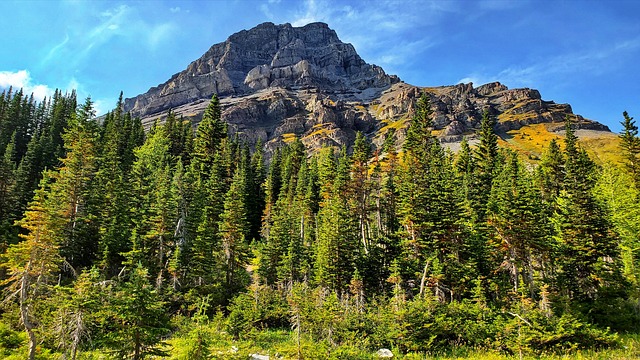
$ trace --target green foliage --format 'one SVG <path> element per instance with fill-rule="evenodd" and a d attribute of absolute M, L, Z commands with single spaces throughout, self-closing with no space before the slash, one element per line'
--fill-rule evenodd
<path fill-rule="evenodd" d="M 359 132 L 351 150 L 327 148 L 309 157 L 302 141 L 294 137 L 276 151 L 258 141 L 253 152 L 238 137 L 228 138 L 218 98 L 214 95 L 194 135 L 191 124 L 169 111 L 164 125 L 154 124 L 145 135 L 141 121 L 124 112 L 123 97 L 101 123 L 95 122 L 90 98 L 79 107 L 73 95 L 57 93 L 42 105 L 18 91 L 0 93 L 0 250 L 5 271 L 0 274 L 7 295 L 0 332 L 0 355 L 6 358 L 142 358 L 170 356 L 177 359 L 244 358 L 256 353 L 285 358 L 370 359 L 380 347 L 390 348 L 399 359 L 432 356 L 508 357 L 555 357 L 570 351 L 588 354 L 638 354 L 636 350 L 615 349 L 618 339 L 608 331 L 638 331 L 638 237 L 640 226 L 635 161 L 637 128 L 626 112 L 621 139 L 627 165 L 598 167 L 584 151 L 568 118 L 564 148 L 552 141 L 538 168 L 521 162 L 516 154 L 499 149 L 494 116 L 485 111 L 476 148 L 463 141 L 458 155 L 445 150 L 433 135 L 433 115 L 428 92 L 418 98 L 401 155 L 396 153 L 396 135 L 390 132 L 380 150 Z"/>
<path fill-rule="evenodd" d="M 148 281 L 148 272 L 139 264 L 131 270 L 127 280 L 119 284 L 114 290 L 113 297 L 109 303 L 110 307 L 109 319 L 114 329 L 104 336 L 108 348 L 121 358 L 143 359 L 148 356 L 166 356 L 167 352 L 163 348 L 164 343 L 162 339 L 168 332 L 168 319 L 164 308 L 164 304 L 157 292 Z"/>

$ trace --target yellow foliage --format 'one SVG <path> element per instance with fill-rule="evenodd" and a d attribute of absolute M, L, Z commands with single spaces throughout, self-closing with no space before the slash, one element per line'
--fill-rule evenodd
<path fill-rule="evenodd" d="M 549 124 L 533 124 L 524 126 L 520 129 L 507 132 L 507 136 L 499 140 L 499 145 L 508 148 L 515 150 L 524 155 L 525 158 L 532 159 L 539 159 L 543 155 L 547 148 L 550 141 L 555 138 L 562 149 L 563 145 L 564 135 L 555 132 L 551 132 L 548 128 Z M 621 161 L 621 155 L 619 149 L 619 140 L 616 134 L 604 132 L 591 132 L 587 135 L 581 134 L 582 130 L 578 130 L 579 143 L 589 154 L 596 163 L 612 162 L 616 163 Z"/>
<path fill-rule="evenodd" d="M 282 138 L 285 143 L 290 143 L 294 141 L 295 141 L 296 137 L 297 137 L 295 133 L 284 133 L 286 134 L 282 134 Z"/>

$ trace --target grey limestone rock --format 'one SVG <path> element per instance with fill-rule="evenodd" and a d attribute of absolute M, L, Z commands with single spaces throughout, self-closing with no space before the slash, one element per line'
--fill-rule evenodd
<path fill-rule="evenodd" d="M 313 87 L 329 91 L 345 91 L 387 88 L 400 80 L 395 76 L 388 76 L 381 68 L 366 63 L 356 52 L 352 45 L 341 42 L 335 32 L 323 23 L 313 23 L 300 27 L 294 27 L 289 24 L 277 25 L 270 23 L 265 23 L 248 30 L 244 30 L 230 36 L 225 42 L 214 45 L 200 58 L 192 63 L 183 71 L 173 76 L 166 82 L 150 89 L 147 93 L 125 100 L 125 110 L 136 116 L 145 117 L 201 99 L 209 99 L 215 92 L 219 96 L 241 96 L 254 93 L 259 90 L 275 87 Z"/>
<path fill-rule="evenodd" d="M 125 110 L 140 118 L 148 129 L 157 119 L 161 124 L 169 109 L 197 125 L 212 95 L 216 93 L 221 98 L 222 117 L 229 125 L 229 130 L 251 145 L 259 140 L 266 145 L 266 158 L 278 147 L 298 137 L 312 153 L 324 146 L 350 147 L 358 131 L 363 132 L 379 148 L 389 135 L 397 146 L 401 145 L 414 112 L 416 100 L 426 91 L 432 102 L 434 130 L 442 142 L 459 142 L 464 137 L 471 137 L 479 127 L 483 112 L 488 111 L 499 119 L 496 131 L 503 132 L 538 123 L 555 123 L 561 128 L 566 115 L 576 116 L 580 129 L 609 131 L 605 126 L 573 114 L 571 106 L 544 100 L 536 89 L 509 89 L 499 81 L 475 87 L 472 83 L 422 88 L 401 82 L 398 77 L 386 74 L 380 67 L 366 63 L 356 52 L 352 45 L 341 42 L 336 33 L 323 23 L 314 23 L 301 27 L 265 23 L 232 35 L 224 42 L 214 45 L 200 58 L 164 83 L 150 89 L 147 93 L 125 100 Z"/>

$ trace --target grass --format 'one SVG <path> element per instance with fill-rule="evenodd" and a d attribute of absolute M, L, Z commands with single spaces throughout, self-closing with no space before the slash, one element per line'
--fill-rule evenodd
<path fill-rule="evenodd" d="M 555 354 L 521 354 L 506 354 L 496 351 L 458 347 L 440 353 L 410 353 L 404 354 L 397 349 L 391 349 L 395 359 L 405 359 L 409 360 L 420 359 L 469 359 L 492 360 L 531 359 L 555 360 L 568 359 L 636 359 L 640 357 L 640 334 L 621 336 L 621 347 L 617 349 L 589 350 Z M 268 355 L 272 357 L 284 359 L 296 359 L 298 350 L 295 334 L 287 330 L 267 330 L 259 331 L 253 330 L 246 334 L 244 340 L 233 340 L 230 336 L 223 332 L 213 335 L 210 350 L 214 358 L 233 359 L 246 359 L 252 354 Z M 376 350 L 362 348 L 355 344 L 344 344 L 332 347 L 325 341 L 315 342 L 303 335 L 301 339 L 300 349 L 304 359 L 377 359 Z M 177 350 L 177 343 L 172 339 L 173 350 Z"/>
<path fill-rule="evenodd" d="M 403 118 L 396 121 L 392 121 L 388 120 L 383 121 L 386 125 L 379 130 L 380 135 L 385 133 L 391 129 L 399 130 L 400 129 L 407 127 L 409 123 L 407 118 Z"/>
<path fill-rule="evenodd" d="M 307 139 L 312 137 L 319 136 L 325 137 L 329 134 L 330 130 L 325 128 L 318 128 L 311 133 L 303 137 L 303 139 Z"/>
<path fill-rule="evenodd" d="M 533 112 L 529 112 L 521 114 L 510 114 L 507 112 L 505 112 L 498 115 L 498 121 L 500 122 L 517 121 L 526 120 L 534 118 L 538 118 L 539 114 Z"/>
<path fill-rule="evenodd" d="M 547 124 L 533 124 L 524 126 L 520 129 L 507 132 L 507 137 L 499 140 L 499 145 L 519 152 L 529 159 L 540 159 L 546 150 L 550 141 L 554 138 L 562 149 L 563 145 L 564 136 L 558 133 L 549 131 Z M 619 149 L 619 139 L 615 134 L 605 133 L 595 133 L 586 137 L 581 135 L 578 130 L 579 144 L 585 148 L 591 157 L 596 163 L 601 164 L 608 162 L 618 163 L 622 160 L 621 153 Z"/>
<path fill-rule="evenodd" d="M 251 354 L 269 355 L 272 359 L 298 359 L 298 345 L 295 332 L 285 329 L 250 330 L 244 334 L 242 339 L 235 339 L 225 331 L 224 320 L 219 316 L 207 324 L 200 326 L 187 321 L 167 340 L 165 349 L 171 354 L 165 359 L 176 360 L 189 359 L 191 350 L 196 342 L 195 334 L 199 331 L 205 341 L 209 358 L 218 359 L 248 359 Z M 562 353 L 535 354 L 531 353 L 515 354 L 506 354 L 497 350 L 477 349 L 462 346 L 439 352 L 427 353 L 405 353 L 395 348 L 390 349 L 394 355 L 394 359 L 416 360 L 429 359 L 449 360 L 456 359 L 500 360 L 531 359 L 554 360 L 618 359 L 623 360 L 640 358 L 640 334 L 623 334 L 619 336 L 620 344 L 618 348 L 591 350 L 584 350 Z M 326 341 L 315 341 L 303 333 L 300 340 L 300 350 L 304 359 L 378 359 L 376 352 L 379 347 L 369 344 L 366 338 L 352 339 L 345 343 L 332 346 Z M 99 350 L 81 351 L 78 355 L 78 359 L 114 359 L 113 355 Z M 18 348 L 6 351 L 0 351 L 3 359 L 24 359 L 26 352 L 26 342 Z M 60 359 L 62 354 L 44 349 L 39 349 L 37 359 L 47 360 Z"/>
<path fill-rule="evenodd" d="M 286 134 L 282 134 L 282 138 L 285 143 L 292 143 L 296 138 L 296 134 L 294 133 L 284 133 Z"/>

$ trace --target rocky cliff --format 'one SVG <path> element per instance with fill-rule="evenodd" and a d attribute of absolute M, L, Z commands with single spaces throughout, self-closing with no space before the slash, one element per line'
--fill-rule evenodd
<path fill-rule="evenodd" d="M 549 129 L 561 129 L 561 124 L 567 115 L 574 117 L 581 128 L 609 131 L 605 126 L 573 114 L 570 105 L 542 100 L 540 93 L 533 89 L 509 89 L 498 82 L 475 87 L 471 84 L 422 88 L 403 83 L 395 76 L 387 75 L 380 67 L 368 64 L 359 57 L 352 45 L 341 42 L 335 32 L 324 23 L 314 23 L 301 27 L 264 23 L 252 29 L 234 34 L 223 43 L 214 45 L 199 59 L 193 62 L 184 70 L 146 93 L 125 101 L 125 109 L 140 117 L 147 126 L 157 120 L 162 121 L 169 109 L 197 124 L 212 94 L 217 93 L 221 99 L 223 119 L 229 123 L 231 132 L 236 133 L 251 144 L 260 139 L 267 144 L 267 153 L 298 136 L 312 151 L 323 146 L 350 146 L 357 131 L 362 131 L 378 146 L 391 134 L 398 145 L 402 142 L 416 99 L 425 91 L 430 95 L 435 112 L 435 133 L 443 142 L 458 143 L 464 136 L 472 138 L 485 110 L 494 114 L 499 120 L 497 131 L 503 133 L 533 124 L 557 124 Z"/>
<path fill-rule="evenodd" d="M 341 42 L 335 32 L 323 23 L 312 23 L 302 27 L 293 27 L 289 24 L 279 25 L 264 23 L 254 28 L 231 35 L 225 42 L 214 45 L 200 58 L 192 63 L 183 71 L 173 76 L 166 82 L 150 89 L 147 93 L 125 100 L 125 109 L 135 115 L 142 117 L 202 99 L 208 99 L 216 92 L 219 97 L 251 95 L 262 89 L 281 87 L 290 89 L 317 88 L 336 93 L 351 94 L 386 88 L 400 80 L 396 76 L 387 76 L 381 68 L 364 62 L 356 52 L 352 45 Z"/>

